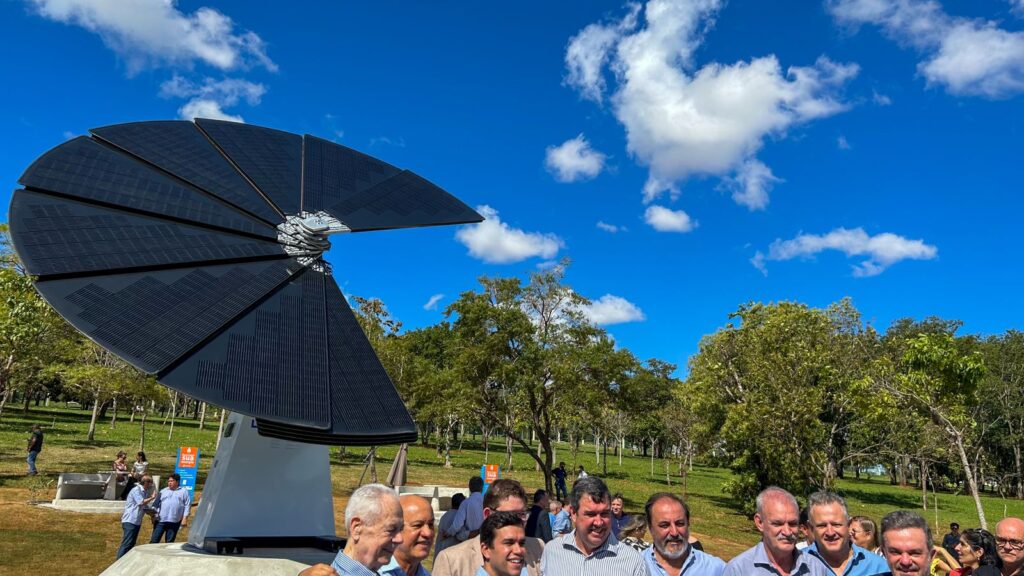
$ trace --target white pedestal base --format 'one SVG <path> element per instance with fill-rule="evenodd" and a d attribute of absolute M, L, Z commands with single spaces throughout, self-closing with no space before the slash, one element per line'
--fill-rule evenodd
<path fill-rule="evenodd" d="M 250 538 L 263 540 L 262 546 L 274 546 L 273 541 L 299 538 L 336 537 L 328 450 L 326 446 L 299 443 L 259 436 L 253 418 L 231 413 L 227 420 L 217 453 L 204 487 L 196 516 L 190 524 L 189 543 L 197 548 L 209 547 L 210 542 L 220 539 L 239 539 Z"/>
<path fill-rule="evenodd" d="M 191 574 L 200 574 L 204 576 L 293 576 L 312 564 L 323 562 L 328 564 L 334 559 L 334 553 L 308 548 L 275 549 L 271 548 L 249 549 L 242 555 L 227 556 L 211 554 L 182 543 L 167 544 L 150 544 L 137 546 L 105 570 L 100 576 L 179 576 Z"/>

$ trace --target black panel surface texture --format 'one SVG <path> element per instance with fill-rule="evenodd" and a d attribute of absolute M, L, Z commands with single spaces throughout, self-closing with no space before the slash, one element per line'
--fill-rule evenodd
<path fill-rule="evenodd" d="M 296 260 L 289 259 L 272 261 L 112 275 L 100 277 L 63 279 L 37 282 L 37 289 L 60 314 L 88 337 L 146 373 L 156 373 L 166 368 L 234 320 L 303 268 Z"/>
<path fill-rule="evenodd" d="M 285 214 L 297 214 L 300 210 L 302 167 L 302 136 L 267 128 L 220 120 L 197 119 L 196 123 L 225 153 L 258 188 Z"/>
<path fill-rule="evenodd" d="M 26 190 L 19 190 L 14 192 L 10 212 L 11 237 L 16 238 L 18 251 L 28 272 L 38 276 L 89 274 L 107 274 L 126 269 L 180 266 L 189 263 L 262 259 L 287 256 L 282 246 L 275 242 L 248 237 L 131 213 Z"/>
<path fill-rule="evenodd" d="M 402 171 L 396 175 L 347 198 L 327 208 L 327 212 L 338 218 L 354 231 L 364 231 L 416 227 L 479 222 L 484 220 L 479 214 L 453 196 L 426 180 L 409 171 Z"/>
<path fill-rule="evenodd" d="M 329 353 L 330 386 L 332 398 L 333 434 L 349 436 L 398 436 L 416 433 L 416 427 L 395 388 L 380 362 L 333 278 L 328 278 L 326 292 Z"/>
<path fill-rule="evenodd" d="M 189 395 L 241 413 L 301 427 L 318 429 L 322 432 L 330 427 L 330 398 L 327 365 L 327 341 L 323 273 L 306 269 L 187 358 L 158 376 L 160 382 Z"/>
<path fill-rule="evenodd" d="M 87 137 L 78 137 L 50 150 L 34 162 L 19 179 L 24 186 L 68 195 L 80 199 L 142 212 L 274 238 L 278 235 L 275 228 L 240 212 L 180 183 L 174 179 L 121 152 L 115 151 Z"/>
<path fill-rule="evenodd" d="M 304 144 L 303 210 L 310 212 L 322 210 L 358 194 L 370 187 L 399 173 L 398 168 L 349 148 L 306 134 Z"/>
<path fill-rule="evenodd" d="M 93 134 L 238 207 L 270 223 L 277 224 L 284 220 L 221 154 L 191 121 L 150 121 L 114 125 L 90 130 Z"/>

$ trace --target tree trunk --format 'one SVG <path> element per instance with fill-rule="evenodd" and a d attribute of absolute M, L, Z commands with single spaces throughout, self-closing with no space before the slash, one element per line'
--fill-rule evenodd
<path fill-rule="evenodd" d="M 113 403 L 112 408 L 113 406 L 113 413 L 110 426 L 113 428 L 116 426 L 116 422 L 118 413 L 118 409 L 117 398 L 115 397 L 112 402 Z"/>
<path fill-rule="evenodd" d="M 4 391 L 2 395 L 0 395 L 0 416 L 2 416 L 3 410 L 5 406 L 9 400 L 11 392 L 11 390 L 8 386 Z"/>
<path fill-rule="evenodd" d="M 962 436 L 958 431 L 954 430 L 947 426 L 947 432 L 952 436 L 963 466 L 970 490 L 975 503 L 979 521 L 979 526 L 983 529 L 987 530 L 987 523 L 981 501 L 977 483 L 972 471 L 963 442 Z"/>
<path fill-rule="evenodd" d="M 207 403 L 202 401 L 202 405 L 200 411 L 200 416 L 198 430 L 204 430 L 206 412 L 207 408 Z"/>
<path fill-rule="evenodd" d="M 1022 465 L 1021 448 L 1018 443 L 1013 443 L 1016 478 L 1016 497 L 1019 499 L 1024 499 L 1024 476 L 1022 476 Z"/>
<path fill-rule="evenodd" d="M 219 443 L 221 439 L 223 431 L 224 424 L 226 411 L 225 409 L 221 408 L 220 413 L 220 421 L 217 434 L 217 438 L 215 446 L 215 451 L 219 447 Z"/>
<path fill-rule="evenodd" d="M 168 434 L 168 440 L 171 440 L 175 423 L 177 402 L 177 391 L 175 391 L 173 395 L 171 408 L 170 419 L 170 428 Z"/>
<path fill-rule="evenodd" d="M 140 434 L 139 451 L 145 451 L 145 439 L 146 429 L 145 427 L 147 414 L 145 410 L 144 410 L 142 415 L 140 429 Z"/>
<path fill-rule="evenodd" d="M 87 440 L 90 442 L 94 441 L 95 435 L 96 424 L 99 413 L 99 402 L 98 397 L 94 402 L 89 428 L 88 427 Z"/>
<path fill-rule="evenodd" d="M 927 462 L 922 458 L 919 464 L 920 468 L 920 485 L 922 496 L 922 509 L 927 510 L 927 487 L 928 467 Z"/>

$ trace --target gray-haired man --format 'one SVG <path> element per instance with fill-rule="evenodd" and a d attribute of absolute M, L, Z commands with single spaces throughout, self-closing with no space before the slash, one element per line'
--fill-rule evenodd
<path fill-rule="evenodd" d="M 883 558 L 851 542 L 849 531 L 850 520 L 845 500 L 836 493 L 821 491 L 813 494 L 808 498 L 808 525 L 814 541 L 804 552 L 819 559 L 832 574 L 842 576 L 876 576 L 888 573 L 888 568 Z"/>
<path fill-rule="evenodd" d="M 345 510 L 345 522 L 348 536 L 345 548 L 338 553 L 331 565 L 318 564 L 300 572 L 300 576 L 376 576 L 379 569 L 390 562 L 396 547 L 403 542 L 404 517 L 400 500 L 394 490 L 381 484 L 368 484 L 357 489 L 350 498 Z"/>
<path fill-rule="evenodd" d="M 731 560 L 726 566 L 721 576 L 748 576 L 752 575 L 793 576 L 803 575 L 818 576 L 829 576 L 829 573 L 822 563 L 810 556 L 801 553 L 796 548 L 800 519 L 800 510 L 795 498 L 786 490 L 776 487 L 768 487 L 757 496 L 754 520 L 755 526 L 762 535 L 762 542 Z"/>

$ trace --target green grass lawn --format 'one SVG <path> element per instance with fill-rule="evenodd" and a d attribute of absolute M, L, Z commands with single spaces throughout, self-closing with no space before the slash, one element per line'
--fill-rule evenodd
<path fill-rule="evenodd" d="M 94 472 L 107 469 L 120 448 L 133 455 L 138 446 L 140 426 L 121 417 L 113 428 L 108 420 L 98 425 L 95 443 L 85 441 L 90 413 L 86 410 L 64 409 L 52 405 L 22 414 L 20 406 L 8 407 L 0 420 L 0 574 L 23 573 L 51 563 L 52 557 L 71 558 L 72 562 L 61 561 L 56 573 L 97 573 L 111 563 L 120 537 L 119 518 L 59 512 L 27 504 L 31 500 L 52 500 L 59 472 Z M 753 544 L 758 538 L 749 519 L 736 512 L 720 487 L 730 476 L 729 470 L 698 466 L 687 477 L 685 494 L 691 506 L 693 529 L 710 552 L 727 559 Z M 680 476 L 673 474 L 670 487 L 666 482 L 664 462 L 655 460 L 655 478 L 651 478 L 649 458 L 626 454 L 620 467 L 617 458 L 609 456 L 606 475 L 596 463 L 592 444 L 578 451 L 576 463 L 584 465 L 589 472 L 605 478 L 613 492 L 623 492 L 628 510 L 640 511 L 648 495 L 661 490 L 683 491 Z M 199 481 L 200 490 L 213 459 L 218 420 L 212 410 L 205 430 L 198 430 L 198 422 L 188 419 L 176 421 L 172 438 L 168 439 L 169 426 L 161 426 L 162 417 L 152 416 L 147 420 L 146 450 L 153 473 L 165 476 L 172 472 L 179 445 L 198 446 L 202 452 Z M 410 447 L 408 483 L 464 486 L 486 460 L 480 441 L 469 437 L 452 455 L 452 468 L 445 468 L 433 445 Z M 890 486 L 886 478 L 840 480 L 838 488 L 848 499 L 850 512 L 878 518 L 896 508 L 921 510 L 921 495 L 917 489 Z M 339 528 L 343 503 L 358 484 L 367 448 L 348 449 L 343 459 L 336 448 L 331 451 L 331 473 Z M 928 520 L 942 527 L 955 520 L 965 527 L 978 525 L 971 498 L 939 493 L 937 518 L 929 497 Z M 503 470 L 503 476 L 519 479 L 529 491 L 542 487 L 543 479 L 527 452 L 519 448 L 513 456 L 513 470 Z M 47 441 L 38 462 L 40 477 L 25 477 L 25 445 L 32 422 L 43 424 Z M 1024 502 L 987 495 L 984 504 L 991 529 L 1004 516 L 1024 516 Z M 398 447 L 379 447 L 377 469 L 379 480 L 385 478 Z M 504 459 L 504 442 L 492 442 L 487 462 L 501 464 Z M 557 458 L 574 465 L 570 450 L 560 444 Z M 146 527 L 140 541 L 148 537 Z"/>

